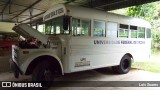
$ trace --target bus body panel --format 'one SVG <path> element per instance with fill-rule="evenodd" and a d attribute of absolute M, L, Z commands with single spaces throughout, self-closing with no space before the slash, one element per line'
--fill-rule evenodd
<path fill-rule="evenodd" d="M 66 13 L 67 15 L 78 18 L 91 19 L 96 20 L 100 20 L 110 22 L 110 21 L 118 23 L 127 24 L 138 26 L 147 27 L 147 28 L 151 28 L 151 27 L 150 23 L 142 19 L 131 17 L 117 14 L 109 12 L 106 12 L 98 10 L 88 8 L 82 7 L 77 7 L 69 5 L 67 6 L 66 4 L 66 9 L 70 11 Z"/>
<path fill-rule="evenodd" d="M 52 34 L 50 35 L 44 35 L 38 38 L 44 39 L 40 42 L 42 42 L 48 47 L 46 47 L 42 49 L 20 49 L 18 56 L 18 62 L 22 70 L 25 71 L 31 62 L 36 58 L 40 56 L 47 55 L 54 57 L 57 59 L 61 66 L 61 68 L 64 73 L 68 73 L 86 70 L 105 67 L 116 66 L 120 64 L 122 57 L 123 57 L 127 54 L 131 59 L 132 57 L 132 61 L 141 61 L 149 58 L 150 57 L 151 49 L 151 40 L 150 36 L 149 39 L 146 34 L 147 30 L 151 28 L 151 25 L 146 21 L 141 19 L 133 18 L 106 12 L 82 7 L 68 6 L 66 6 L 61 4 L 55 6 L 50 9 L 45 13 L 43 18 L 45 23 L 45 28 L 47 29 L 47 33 L 45 34 Z M 95 21 L 105 22 L 104 32 L 105 32 L 103 36 L 99 36 L 99 32 L 97 36 L 96 36 L 94 32 L 95 30 Z M 83 24 L 79 24 L 83 21 L 81 19 L 90 21 L 89 22 L 88 27 L 87 26 L 88 31 L 86 36 L 82 34 L 78 34 L 76 33 L 82 29 L 81 27 L 82 25 Z M 127 37 L 120 37 L 120 25 L 123 24 L 127 24 L 128 28 L 127 29 Z M 69 24 L 69 28 L 68 31 L 63 28 L 63 24 L 64 16 L 68 16 L 70 20 Z M 131 38 L 131 26 L 136 27 L 137 33 L 137 37 L 133 38 Z M 144 27 L 144 31 L 142 36 L 145 36 L 139 38 L 138 34 L 139 34 L 138 28 Z M 115 33 L 113 38 L 112 36 L 114 35 L 108 36 L 108 34 L 111 33 L 107 31 L 112 31 L 116 28 Z M 26 32 L 30 32 L 33 37 L 34 35 L 34 34 L 28 28 L 24 31 Z M 23 51 L 28 51 L 31 53 L 27 55 L 23 55 Z M 35 34 L 35 39 L 39 37 Z M 12 58 L 13 58 L 15 52 L 11 52 L 13 53 Z M 123 31 L 125 32 L 126 27 Z M 112 25 L 108 23 L 110 23 L 111 21 Z M 77 22 L 78 24 L 74 26 Z M 75 20 L 75 22 L 71 21 Z"/>
<path fill-rule="evenodd" d="M 149 23 L 142 19 L 132 17 L 128 17 L 123 15 L 115 14 L 110 12 L 106 12 L 98 10 L 82 7 L 75 6 L 69 5 L 57 4 L 59 5 L 56 5 L 52 7 L 48 10 L 46 12 L 43 17 L 43 20 L 44 22 L 60 16 L 67 15 L 73 17 L 81 18 L 90 19 L 109 21 L 115 22 L 118 23 L 122 23 L 126 24 L 130 23 L 132 25 L 141 26 L 151 28 L 151 27 L 150 23 Z M 59 12 L 56 10 L 60 10 L 58 9 L 63 9 L 63 12 L 58 13 L 54 14 L 53 13 L 57 12 L 55 11 Z M 48 17 L 48 18 L 45 17 L 49 16 Z"/>
<path fill-rule="evenodd" d="M 128 53 L 131 54 L 135 62 L 138 61 L 149 59 L 150 55 L 150 50 L 147 50 L 145 49 L 150 47 L 150 40 L 138 39 L 140 40 L 134 39 L 117 39 L 99 38 L 94 38 L 88 37 L 84 38 L 80 37 L 71 37 L 70 46 L 70 67 L 70 71 L 72 72 L 85 70 L 98 68 L 105 67 L 113 66 L 121 64 L 120 63 L 120 61 L 123 56 Z"/>
<path fill-rule="evenodd" d="M 26 73 L 26 71 L 31 63 L 37 58 L 41 56 L 49 56 L 55 58 L 59 63 L 61 67 L 62 71 L 62 73 L 64 73 L 63 70 L 63 68 L 61 60 L 58 56 L 58 49 L 21 49 L 16 47 L 18 46 L 13 45 L 12 48 L 13 46 L 12 52 L 18 52 L 13 54 L 15 55 L 12 55 L 13 62 L 14 60 L 16 64 L 19 65 L 20 65 L 21 71 L 24 73 Z M 16 59 L 18 60 L 15 60 Z"/>

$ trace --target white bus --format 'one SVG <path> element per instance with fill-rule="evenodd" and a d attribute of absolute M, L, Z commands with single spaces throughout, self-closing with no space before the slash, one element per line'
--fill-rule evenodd
<path fill-rule="evenodd" d="M 124 16 L 88 8 L 73 6 L 67 6 L 62 4 L 58 4 L 46 11 L 43 18 L 45 25 L 45 35 L 30 27 L 25 24 L 19 24 L 12 29 L 26 38 L 34 37 L 39 41 L 43 43 L 43 47 L 39 48 L 40 47 L 27 47 L 29 46 L 22 47 L 21 44 L 17 45 L 13 45 L 12 54 L 11 65 L 14 71 L 15 76 L 18 77 L 19 73 L 23 75 L 32 75 L 32 79 L 35 81 L 44 81 L 42 80 L 48 81 L 53 80 L 54 76 L 58 74 L 63 75 L 66 73 L 70 73 L 74 72 L 87 70 L 106 67 L 112 67 L 115 72 L 122 74 L 128 73 L 131 67 L 131 62 L 136 61 L 140 61 L 145 60 L 149 58 L 151 53 L 151 25 L 147 21 L 140 19 Z M 23 45 L 27 45 L 26 43 Z"/>

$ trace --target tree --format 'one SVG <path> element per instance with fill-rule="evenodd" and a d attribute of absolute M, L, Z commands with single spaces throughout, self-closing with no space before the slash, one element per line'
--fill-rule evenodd
<path fill-rule="evenodd" d="M 146 20 L 150 22 L 152 26 L 152 33 L 153 31 L 152 35 L 154 46 L 156 43 L 156 48 L 157 46 L 160 41 L 160 30 L 157 29 L 160 28 L 160 19 L 158 18 L 160 15 L 160 7 L 159 9 L 160 5 L 160 2 L 152 2 L 154 3 L 142 4 L 144 5 L 133 6 L 128 8 L 126 16 L 127 15 L 133 17 L 141 18 Z"/>
<path fill-rule="evenodd" d="M 157 13 L 158 9 L 157 9 L 159 5 L 158 6 L 159 2 L 157 3 L 153 2 L 155 3 L 151 3 L 135 6 L 129 7 L 127 11 L 127 15 L 130 16 L 144 19 L 150 22 L 154 22 L 153 21 L 158 19 L 158 17 Z"/>
<path fill-rule="evenodd" d="M 158 15 L 160 18 L 160 8 L 158 11 Z"/>

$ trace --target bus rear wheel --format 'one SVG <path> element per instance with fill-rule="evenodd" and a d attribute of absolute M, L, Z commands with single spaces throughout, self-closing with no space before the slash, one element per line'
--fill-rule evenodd
<path fill-rule="evenodd" d="M 32 74 L 32 80 L 38 82 L 42 82 L 42 85 L 45 87 L 47 87 L 51 86 L 52 82 L 53 80 L 54 82 L 54 70 L 52 65 L 47 61 L 42 61 L 44 62 L 39 63 L 35 68 Z"/>
<path fill-rule="evenodd" d="M 127 55 L 123 56 L 123 58 L 121 60 L 120 65 L 116 66 L 113 66 L 112 69 L 113 71 L 119 74 L 125 74 L 129 72 L 131 68 L 131 57 Z"/>

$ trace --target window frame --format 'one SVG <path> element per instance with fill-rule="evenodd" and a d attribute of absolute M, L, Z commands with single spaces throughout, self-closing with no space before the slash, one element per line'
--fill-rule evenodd
<path fill-rule="evenodd" d="M 69 33 L 65 33 L 64 34 L 65 30 L 63 30 L 63 26 L 64 22 L 63 24 L 63 17 L 65 16 L 60 16 L 62 17 L 59 17 L 49 20 L 44 23 L 44 34 L 46 35 L 70 35 L 70 25 L 68 29 L 68 30 L 65 31 L 69 31 Z M 59 19 L 57 18 L 62 18 L 62 23 L 61 21 L 62 25 L 62 29 L 60 29 L 60 31 L 61 32 L 57 34 L 55 30 L 53 30 L 53 34 L 52 33 L 52 29 L 54 29 L 53 25 L 54 27 L 53 23 L 55 19 Z M 47 23 L 51 25 L 51 27 L 49 31 L 49 33 L 50 34 L 46 33 L 46 25 Z M 70 21 L 69 25 L 71 23 Z M 62 33 L 61 34 L 62 31 L 64 32 Z M 61 24 L 60 23 L 60 25 L 61 25 Z M 56 27 L 57 29 L 57 26 Z"/>
<path fill-rule="evenodd" d="M 151 28 L 145 28 L 145 33 L 146 31 L 145 35 L 147 39 L 152 38 L 152 33 Z M 150 32 L 150 36 L 148 38 L 148 31 L 147 33 L 148 29 Z"/>
<path fill-rule="evenodd" d="M 142 38 L 140 39 L 145 38 L 146 38 L 146 28 L 144 27 L 138 27 L 138 38 Z M 139 37 L 139 34 L 143 34 L 145 36 L 143 37 Z M 144 32 L 140 32 L 140 30 L 143 30 L 139 28 L 143 28 L 144 30 Z"/>
<path fill-rule="evenodd" d="M 138 38 L 138 26 L 132 25 L 130 25 L 130 38 Z M 132 37 L 132 31 L 136 31 L 136 35 L 137 33 L 136 37 Z M 136 29 L 131 28 L 131 26 L 136 27 Z"/>
<path fill-rule="evenodd" d="M 92 29 L 93 27 L 92 33 L 93 37 L 106 37 L 106 21 L 105 20 L 101 20 L 95 19 L 93 20 L 93 24 Z M 105 30 L 104 36 L 96 36 L 94 35 L 94 31 L 95 27 L 94 29 L 95 25 L 95 21 L 100 22 L 104 22 L 105 27 L 104 28 L 104 32 Z"/>
<path fill-rule="evenodd" d="M 84 36 L 82 37 L 87 36 L 91 36 L 91 20 L 89 19 L 76 17 L 72 17 L 71 20 L 70 25 L 71 29 L 70 32 L 71 34 L 70 35 L 72 36 Z M 79 34 L 79 35 L 78 34 L 74 35 L 75 31 L 75 30 L 72 30 L 73 24 L 73 19 L 81 20 L 80 21 L 80 26 L 82 29 L 82 20 L 88 21 L 89 23 L 88 35 Z M 78 24 L 77 25 L 78 27 Z M 77 31 L 78 30 L 76 30 L 76 31 Z M 81 31 L 82 33 L 82 30 Z"/>
<path fill-rule="evenodd" d="M 129 26 L 130 25 L 119 23 L 118 25 L 118 29 L 117 33 L 118 32 L 117 36 L 119 37 L 117 38 L 129 38 L 129 29 L 130 31 Z M 122 36 L 124 37 L 120 36 L 120 29 L 121 29 L 124 31 L 125 30 L 126 31 L 127 29 L 127 36 Z M 128 28 L 121 28 L 120 26 L 120 25 L 124 25 L 128 26 Z"/>
<path fill-rule="evenodd" d="M 110 21 L 107 21 L 106 24 L 106 37 L 111 38 L 118 38 L 118 31 L 119 23 Z M 108 35 L 107 31 L 108 33 L 108 23 L 110 23 L 114 24 L 112 23 L 116 24 L 116 35 L 115 36 L 111 35 Z"/>

